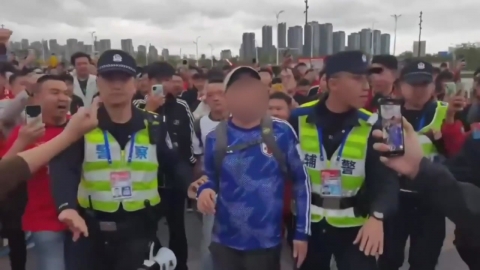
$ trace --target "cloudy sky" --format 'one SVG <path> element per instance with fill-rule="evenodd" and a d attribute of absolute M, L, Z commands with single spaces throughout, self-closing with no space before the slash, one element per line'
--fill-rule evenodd
<path fill-rule="evenodd" d="M 135 46 L 150 43 L 159 48 L 168 48 L 171 54 L 195 54 L 195 46 L 192 42 L 199 36 L 199 52 L 210 55 L 210 43 L 214 48 L 214 54 L 218 55 L 221 49 L 231 49 L 234 54 L 238 54 L 242 32 L 255 32 L 257 43 L 261 46 L 261 26 L 266 25 L 276 25 L 275 13 L 281 10 L 285 11 L 280 17 L 280 22 L 286 22 L 288 26 L 304 24 L 304 0 L 6 0 L 1 2 L 0 22 L 13 31 L 12 41 L 28 37 L 29 41 L 54 38 L 63 44 L 67 38 L 76 38 L 91 44 L 90 32 L 95 31 L 98 39 L 111 38 L 113 48 L 120 48 L 120 39 L 132 38 Z M 478 13 L 480 6 L 480 0 L 310 0 L 309 19 L 322 23 L 329 22 L 333 24 L 334 31 L 343 30 L 348 33 L 371 27 L 375 21 L 375 28 L 392 34 L 392 53 L 394 21 L 390 14 L 403 14 L 398 21 L 397 42 L 397 53 L 412 49 L 413 40 L 418 40 L 419 11 L 423 11 L 423 21 L 422 39 L 427 40 L 427 52 L 434 52 L 445 50 L 451 45 L 466 42 L 480 42 L 480 17 Z M 276 41 L 276 31 L 274 27 L 274 44 Z"/>

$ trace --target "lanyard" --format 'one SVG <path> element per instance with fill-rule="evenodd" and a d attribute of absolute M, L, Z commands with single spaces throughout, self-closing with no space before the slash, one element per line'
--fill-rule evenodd
<path fill-rule="evenodd" d="M 417 130 L 417 132 L 421 130 L 424 126 L 425 122 L 425 117 L 423 114 L 419 121 L 417 128 L 416 132 Z"/>
<path fill-rule="evenodd" d="M 336 163 L 340 162 L 343 152 L 346 141 L 351 130 L 350 128 L 347 132 L 345 132 L 344 136 L 340 145 L 338 149 L 338 153 L 336 159 Z M 319 136 L 320 150 L 320 159 L 323 163 L 325 161 L 325 157 L 323 149 L 324 149 L 323 144 L 323 137 L 322 128 L 318 127 L 317 126 L 318 138 Z"/>
<path fill-rule="evenodd" d="M 107 158 L 107 160 L 110 165 L 112 164 L 112 160 L 109 143 L 107 130 L 102 133 L 104 134 L 105 150 Z M 129 152 L 127 162 L 127 164 L 131 163 L 133 154 L 135 137 L 136 134 L 134 133 L 131 137 Z M 121 156 L 123 162 L 124 160 L 125 154 L 125 150 L 121 150 Z"/>

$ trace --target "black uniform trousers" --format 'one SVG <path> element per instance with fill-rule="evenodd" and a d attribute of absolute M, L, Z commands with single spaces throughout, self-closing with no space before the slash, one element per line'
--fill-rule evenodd
<path fill-rule="evenodd" d="M 275 247 L 263 249 L 244 251 L 246 250 L 238 250 L 222 245 L 218 243 L 212 242 L 209 248 L 212 257 L 215 270 L 258 270 L 262 269 L 269 270 L 280 270 L 281 268 L 280 264 L 281 258 L 281 244 Z"/>
<path fill-rule="evenodd" d="M 359 246 L 353 244 L 358 232 L 361 227 L 347 228 L 337 228 L 330 225 L 324 220 L 311 224 L 311 235 L 309 241 L 307 257 L 300 269 L 301 270 L 330 270 L 330 264 L 332 256 L 334 256 L 337 263 L 338 270 L 376 270 L 377 268 L 376 258 L 371 256 L 367 256 L 359 250 Z"/>
<path fill-rule="evenodd" d="M 125 229 L 126 226 L 120 226 L 119 230 L 107 232 L 99 230 L 98 221 L 84 216 L 89 229 L 89 237 L 85 238 L 83 237 L 77 242 L 68 244 L 69 248 L 66 257 L 70 270 L 134 270 L 140 268 L 143 264 L 144 260 L 148 259 L 151 242 L 156 242 L 156 248 L 154 252 L 156 253 L 160 247 L 158 239 L 156 237 L 156 233 L 157 221 L 155 225 L 149 224 L 150 220 L 141 220 L 137 218 Z"/>
<path fill-rule="evenodd" d="M 385 238 L 384 253 L 379 260 L 379 265 L 381 270 L 398 270 L 404 264 L 404 256 L 407 239 L 410 237 L 409 260 L 410 270 L 434 270 L 437 264 L 442 248 L 446 232 L 446 225 L 445 216 L 432 210 L 428 205 L 424 203 L 416 193 L 404 192 L 400 192 L 400 202 L 397 214 L 389 219 L 385 220 L 384 225 Z"/>
<path fill-rule="evenodd" d="M 171 188 L 160 188 L 159 192 L 162 199 L 161 205 L 162 213 L 165 217 L 167 222 L 169 233 L 169 248 L 175 255 L 177 259 L 177 265 L 176 270 L 187 270 L 188 251 L 188 247 L 185 226 L 185 211 L 186 193 L 182 190 Z"/>
<path fill-rule="evenodd" d="M 10 265 L 12 270 L 25 270 L 27 257 L 25 233 L 22 229 L 22 216 L 23 216 L 27 200 L 26 182 L 12 192 L 1 206 L 0 209 L 0 213 L 1 233 L 2 237 L 8 240 Z"/>

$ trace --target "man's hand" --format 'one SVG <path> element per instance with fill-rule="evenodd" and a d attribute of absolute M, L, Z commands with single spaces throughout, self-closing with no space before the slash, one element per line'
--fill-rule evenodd
<path fill-rule="evenodd" d="M 437 141 L 441 139 L 442 137 L 443 136 L 441 131 L 439 130 L 434 130 L 432 129 L 428 131 L 424 134 L 433 141 Z"/>
<path fill-rule="evenodd" d="M 21 127 L 19 131 L 18 140 L 20 142 L 24 145 L 26 146 L 34 143 L 45 134 L 45 125 L 41 122 L 41 118 L 37 118 L 31 122 Z"/>
<path fill-rule="evenodd" d="M 204 189 L 198 197 L 197 204 L 197 208 L 201 213 L 206 214 L 215 214 L 215 208 L 216 194 L 214 190 L 210 189 Z"/>
<path fill-rule="evenodd" d="M 82 235 L 86 237 L 88 237 L 88 229 L 84 219 L 80 216 L 76 210 L 70 209 L 66 209 L 61 212 L 58 217 L 59 221 L 65 223 L 73 234 L 73 242 L 77 241 L 80 237 Z"/>
<path fill-rule="evenodd" d="M 423 151 L 421 146 L 419 142 L 418 136 L 413 127 L 405 118 L 403 118 L 404 136 L 405 152 L 403 156 L 394 157 L 388 158 L 381 155 L 380 159 L 385 165 L 391 168 L 397 172 L 406 176 L 412 179 L 417 175 L 419 168 L 420 163 L 423 157 Z M 390 151 L 390 147 L 384 143 L 375 143 L 373 146 L 374 149 L 382 153 L 388 152 Z M 383 139 L 383 132 L 380 130 L 374 130 L 372 133 L 373 136 L 379 139 Z"/>
<path fill-rule="evenodd" d="M 448 101 L 448 106 L 446 118 L 446 121 L 452 123 L 455 121 L 455 115 L 456 113 L 461 111 L 465 108 L 466 104 L 466 102 L 465 97 L 458 95 L 456 95 L 451 97 Z"/>
<path fill-rule="evenodd" d="M 206 182 L 207 182 L 208 178 L 205 176 L 203 176 L 201 177 L 192 183 L 190 185 L 187 192 L 189 198 L 192 199 L 196 199 L 196 195 L 199 187 Z"/>
<path fill-rule="evenodd" d="M 165 97 L 162 95 L 155 95 L 154 93 L 150 93 L 152 94 L 147 95 L 146 105 L 145 106 L 145 110 L 148 111 L 154 112 L 165 103 Z"/>
<path fill-rule="evenodd" d="M 81 107 L 70 119 L 67 125 L 62 133 L 68 137 L 70 141 L 74 142 L 80 138 L 85 134 L 98 126 L 97 112 L 99 107 L 100 102 L 100 98 L 96 97 L 93 101 L 89 108 Z"/>
<path fill-rule="evenodd" d="M 355 240 L 352 244 L 359 244 L 359 249 L 367 256 L 374 256 L 383 254 L 384 241 L 383 222 L 371 216 L 367 221 L 362 227 L 359 231 Z"/>
<path fill-rule="evenodd" d="M 307 255 L 308 249 L 308 242 L 306 241 L 293 240 L 293 258 L 295 259 L 297 268 L 300 268 L 304 261 Z"/>

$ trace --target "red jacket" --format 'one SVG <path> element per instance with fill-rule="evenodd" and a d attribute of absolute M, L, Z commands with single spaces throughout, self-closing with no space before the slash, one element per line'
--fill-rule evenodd
<path fill-rule="evenodd" d="M 463 131 L 463 123 L 459 120 L 457 120 L 453 123 L 444 123 L 441 130 L 444 143 L 445 149 L 450 157 L 458 153 L 461 149 L 466 138 L 469 135 Z"/>
<path fill-rule="evenodd" d="M 48 170 L 48 166 L 44 166 L 35 173 L 27 184 L 28 201 L 25 210 L 22 221 L 23 230 L 35 232 L 38 231 L 61 231 L 66 229 L 66 226 L 58 220 L 58 215 L 50 187 L 50 182 Z M 38 140 L 37 144 L 27 147 L 29 149 L 48 141 L 60 134 L 63 130 L 63 127 L 46 126 L 46 131 L 44 136 Z M 9 150 L 17 138 L 18 136 L 20 127 L 16 127 L 12 132 L 6 142 L 2 156 Z"/>

